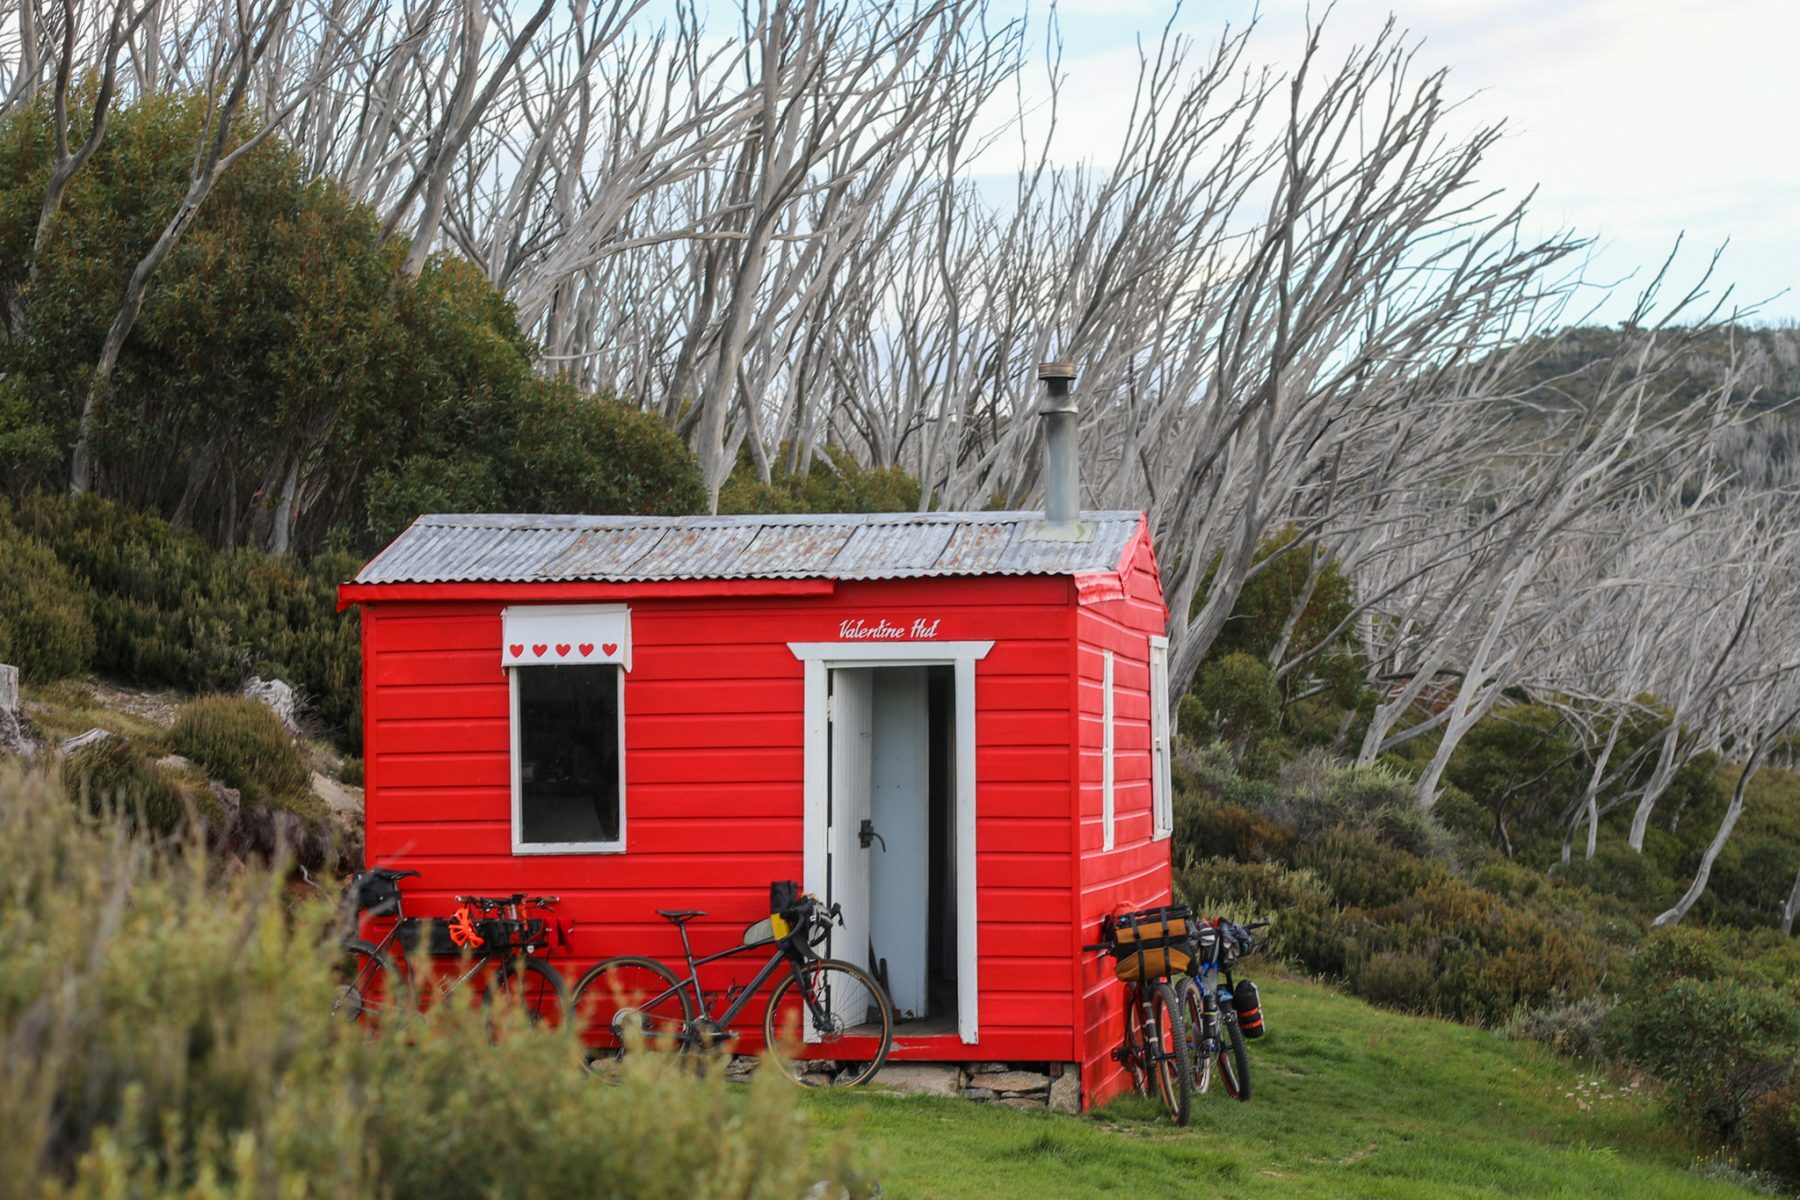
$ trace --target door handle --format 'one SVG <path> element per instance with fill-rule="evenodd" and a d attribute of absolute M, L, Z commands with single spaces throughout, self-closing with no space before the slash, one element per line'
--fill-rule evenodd
<path fill-rule="evenodd" d="M 883 852 L 886 852 L 885 839 L 873 829 L 872 819 L 865 819 L 860 822 L 859 835 L 859 843 L 861 848 L 868 849 L 874 841 L 880 841 Z"/>

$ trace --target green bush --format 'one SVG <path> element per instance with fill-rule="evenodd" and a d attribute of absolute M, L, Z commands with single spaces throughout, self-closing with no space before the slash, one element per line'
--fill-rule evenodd
<path fill-rule="evenodd" d="M 659 418 L 625 403 L 588 396 L 564 383 L 538 379 L 518 414 L 515 447 L 508 470 L 507 503 L 520 512 L 674 515 L 705 512 L 707 497 L 697 460 L 680 437 Z"/>
<path fill-rule="evenodd" d="M 47 681 L 86 671 L 95 653 L 95 633 L 84 591 L 49 549 L 15 531 L 5 523 L 6 511 L 0 506 L 0 662 L 17 666 L 27 681 Z"/>
<path fill-rule="evenodd" d="M 921 493 L 920 483 L 897 467 L 862 467 L 842 448 L 830 447 L 802 470 L 789 472 L 784 466 L 773 465 L 770 483 L 762 483 L 746 449 L 740 455 L 718 498 L 720 514 L 769 513 L 862 513 L 918 511 Z M 785 455 L 791 448 L 784 445 L 780 452 Z"/>
<path fill-rule="evenodd" d="M 246 799 L 265 803 L 291 802 L 307 793 L 310 776 L 289 734 L 274 713 L 260 702 L 245 697 L 214 695 L 193 700 L 180 709 L 170 732 L 176 750 L 241 792 Z"/>
<path fill-rule="evenodd" d="M 1239 650 L 1203 664 L 1193 691 L 1181 701 L 1181 726 L 1194 736 L 1215 736 L 1229 745 L 1236 763 L 1249 766 L 1253 775 L 1271 773 L 1261 768 L 1273 765 L 1273 759 L 1259 753 L 1277 735 L 1282 709 L 1282 697 L 1273 672 L 1265 660 Z"/>
<path fill-rule="evenodd" d="M 1378 951 L 1351 965 L 1349 975 L 1352 990 L 1358 995 L 1374 1003 L 1410 1012 L 1423 1012 L 1431 1007 L 1433 968 L 1431 961 L 1421 953 Z"/>
<path fill-rule="evenodd" d="M 327 554 L 302 563 L 249 550 L 222 553 L 211 550 L 196 534 L 177 529 L 163 520 L 90 495 L 79 499 L 41 493 L 21 500 L 11 522 L 54 552 L 83 587 L 96 638 L 91 664 L 100 673 L 141 687 L 169 686 L 192 692 L 234 689 L 250 674 L 281 678 L 294 686 L 325 733 L 351 748 L 360 747 L 360 649 L 358 616 L 336 611 L 336 585 L 352 576 L 360 563 L 353 555 Z"/>
<path fill-rule="evenodd" d="M 292 899 L 261 866 L 220 876 L 196 847 L 160 854 L 79 813 L 47 780 L 0 775 L 0 932 L 9 947 L 9 970 L 0 974 L 0 1045 L 6 1046 L 6 1086 L 0 1089 L 0 1175 L 46 1197 L 236 1197 L 293 1200 L 358 1196 L 606 1195 L 628 1200 L 685 1196 L 794 1200 L 819 1184 L 822 1195 L 867 1195 L 839 1146 L 820 1154 L 804 1125 L 790 1084 L 765 1071 L 745 1095 L 732 1095 L 719 1070 L 697 1072 L 653 1054 L 633 1056 L 611 1087 L 580 1070 L 574 1030 L 518 1027 L 496 1044 L 475 1006 L 439 1002 L 399 1037 L 376 1038 L 330 1017 L 337 924 L 327 901 Z"/>
<path fill-rule="evenodd" d="M 1752 1104 L 1745 1118 L 1742 1141 L 1742 1152 L 1745 1163 L 1756 1169 L 1767 1172 L 1793 1185 L 1800 1185 L 1800 1083 L 1791 1083 L 1785 1087 L 1768 1093 Z"/>
<path fill-rule="evenodd" d="M 1607 1027 L 1608 1043 L 1622 1059 L 1665 1080 L 1677 1108 L 1727 1139 L 1737 1135 L 1747 1115 L 1760 1101 L 1790 1083 L 1800 1051 L 1800 997 L 1792 983 L 1776 987 L 1737 969 L 1719 940 L 1699 930 L 1659 929 L 1647 940 L 1632 966 L 1631 983 Z"/>
<path fill-rule="evenodd" d="M 92 812 L 118 811 L 125 820 L 141 823 L 153 833 L 167 834 L 182 830 L 194 819 L 214 834 L 219 832 L 223 813 L 209 789 L 157 766 L 150 752 L 127 739 L 112 737 L 84 746 L 62 762 L 62 785 L 69 795 L 84 799 Z"/>

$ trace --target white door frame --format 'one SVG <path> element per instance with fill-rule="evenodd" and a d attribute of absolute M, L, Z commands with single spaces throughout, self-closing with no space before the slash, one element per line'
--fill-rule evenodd
<path fill-rule="evenodd" d="M 964 1044 L 979 1042 L 977 966 L 975 663 L 985 657 L 995 644 L 991 640 L 956 642 L 832 642 L 788 643 L 789 649 L 804 665 L 804 887 L 818 896 L 826 893 L 829 782 L 828 672 L 837 667 L 910 666 L 950 666 L 954 669 L 955 821 L 956 844 L 958 1033 Z"/>

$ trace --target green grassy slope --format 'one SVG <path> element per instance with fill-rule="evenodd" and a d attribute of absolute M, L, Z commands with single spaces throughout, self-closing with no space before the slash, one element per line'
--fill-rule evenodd
<path fill-rule="evenodd" d="M 1192 1126 L 1175 1130 L 1146 1102 L 1128 1097 L 1080 1120 L 958 1100 L 866 1092 L 808 1097 L 819 1138 L 850 1125 L 874 1156 L 888 1197 L 1053 1198 L 1201 1195 L 1308 1197 L 1722 1197 L 1746 1194 L 1686 1170 L 1700 1152 L 1663 1118 L 1651 1100 L 1532 1045 L 1505 1042 L 1480 1029 L 1386 1012 L 1318 985 L 1270 980 L 1262 988 L 1271 1034 L 1253 1047 L 1254 1100 L 1241 1106 L 1215 1091 L 1197 1099 Z"/>

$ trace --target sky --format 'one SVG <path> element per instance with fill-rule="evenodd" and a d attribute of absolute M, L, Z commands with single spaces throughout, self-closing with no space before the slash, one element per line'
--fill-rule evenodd
<path fill-rule="evenodd" d="M 1467 97 L 1458 117 L 1471 127 L 1504 120 L 1507 132 L 1485 163 L 1484 181 L 1514 193 L 1538 189 L 1532 208 L 1537 232 L 1566 227 L 1596 241 L 1583 273 L 1594 320 L 1617 321 L 1628 312 L 1637 290 L 1683 237 L 1672 281 L 1688 287 L 1697 282 L 1714 249 L 1726 245 L 1710 293 L 1732 286 L 1728 301 L 1764 323 L 1800 321 L 1800 136 L 1794 131 L 1800 114 L 1800 0 L 1339 0 L 1326 22 L 1325 49 L 1339 52 L 1372 38 L 1390 12 L 1420 43 L 1418 66 L 1447 68 L 1450 95 Z M 1129 111 L 1137 37 L 1154 40 L 1172 14 L 1170 0 L 1063 0 L 1057 7 L 1064 35 L 1065 97 L 1080 95 L 1082 113 L 1057 134 L 1061 155 L 1106 158 L 1110 133 Z M 1246 0 L 1189 0 L 1176 16 L 1176 27 L 1210 44 L 1227 23 L 1240 27 L 1257 14 L 1249 56 L 1281 70 L 1299 58 L 1307 8 L 1290 0 L 1265 0 L 1260 9 Z"/>

